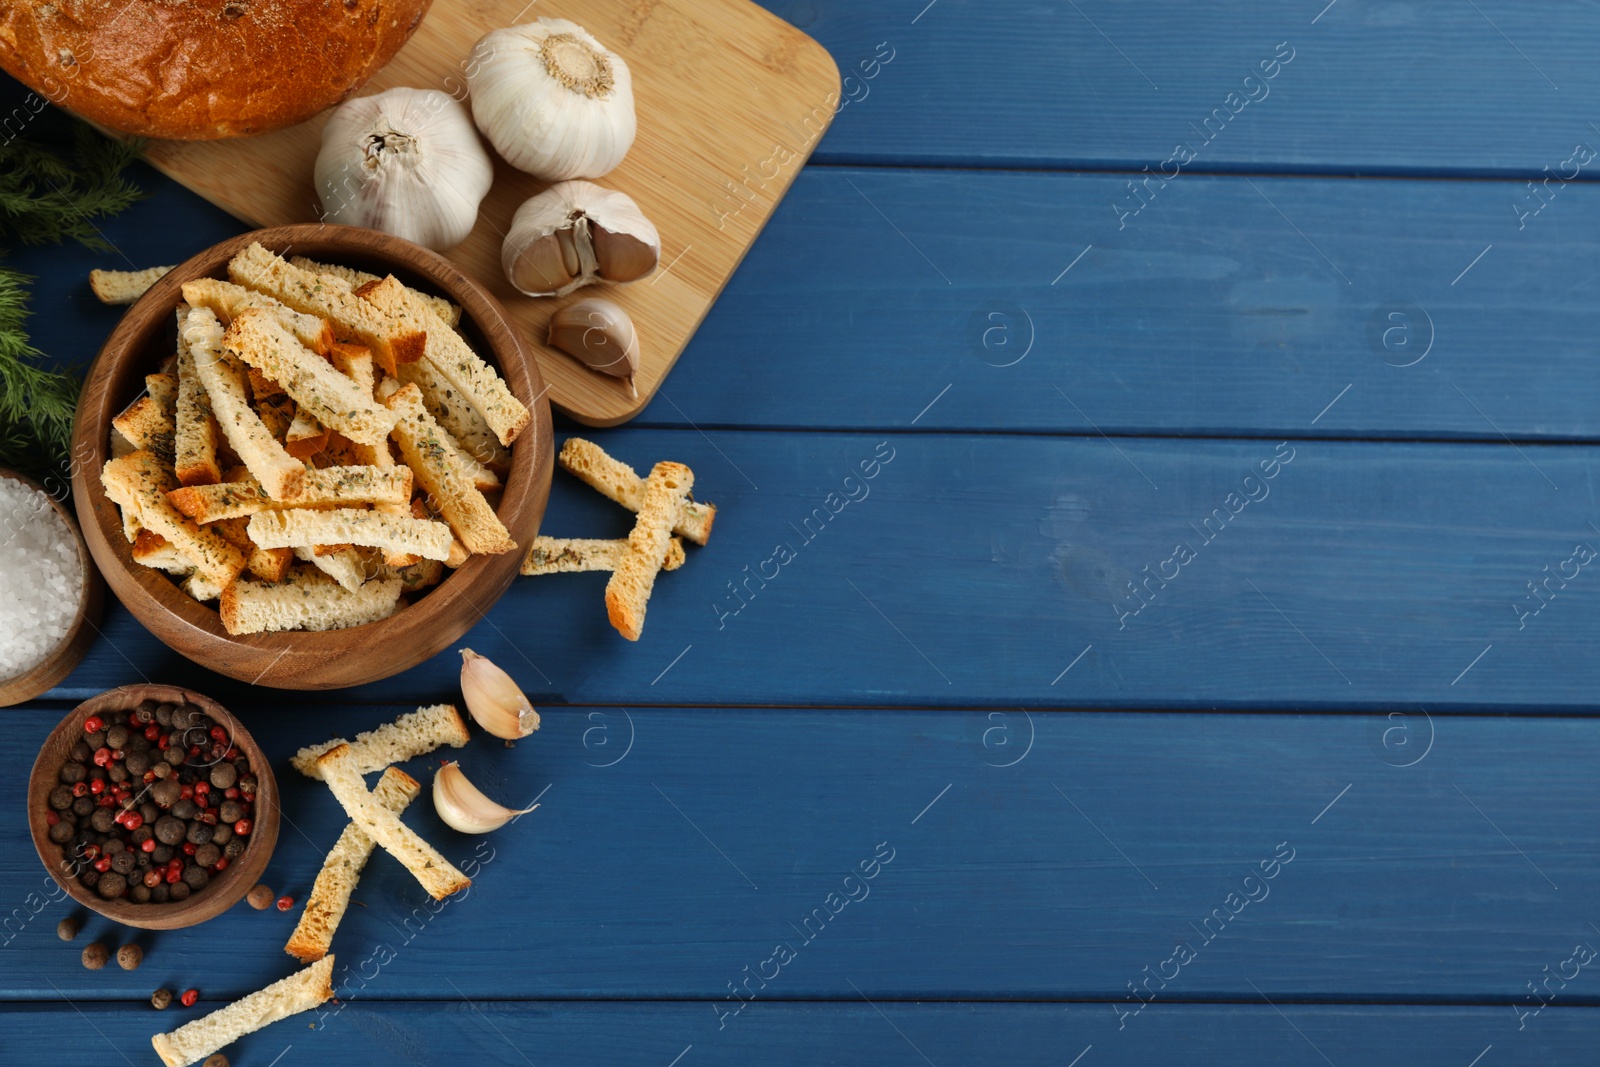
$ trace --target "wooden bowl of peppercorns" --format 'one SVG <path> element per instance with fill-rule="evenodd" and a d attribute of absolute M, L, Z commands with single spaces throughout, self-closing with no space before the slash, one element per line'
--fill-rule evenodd
<path fill-rule="evenodd" d="M 206 696 L 175 686 L 140 684 L 109 690 L 79 705 L 56 726 L 36 757 L 28 787 L 28 821 L 36 849 L 50 874 L 79 903 L 119 923 L 148 930 L 189 927 L 217 916 L 244 897 L 261 878 L 276 843 L 279 819 L 278 794 L 270 764 L 252 737 L 227 710 Z"/>

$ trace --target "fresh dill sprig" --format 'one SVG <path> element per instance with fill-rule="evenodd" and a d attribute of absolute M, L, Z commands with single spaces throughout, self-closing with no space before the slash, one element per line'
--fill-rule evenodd
<path fill-rule="evenodd" d="M 111 247 L 93 220 L 117 213 L 145 195 L 122 175 L 142 151 L 142 142 L 123 142 L 104 138 L 82 123 L 76 125 L 69 155 L 18 137 L 0 143 L 0 240 L 32 245 L 73 241 L 97 250 Z M 70 453 L 71 430 L 79 388 L 79 378 L 67 368 L 45 366 L 46 357 L 31 345 L 26 329 L 30 277 L 0 265 L 0 465 L 37 475 L 63 467 Z"/>
<path fill-rule="evenodd" d="M 121 174 L 142 152 L 142 142 L 121 142 L 102 137 L 87 126 L 77 124 L 70 159 L 37 144 L 19 138 L 0 144 L 0 236 L 32 245 L 72 240 L 97 250 L 111 247 L 92 220 L 120 212 L 144 195 Z"/>
<path fill-rule="evenodd" d="M 36 471 L 53 460 L 58 461 L 69 455 L 72 425 L 79 388 L 77 376 L 60 369 L 46 369 L 41 365 L 45 356 L 31 345 L 24 327 L 28 313 L 28 277 L 0 266 L 0 466 Z"/>

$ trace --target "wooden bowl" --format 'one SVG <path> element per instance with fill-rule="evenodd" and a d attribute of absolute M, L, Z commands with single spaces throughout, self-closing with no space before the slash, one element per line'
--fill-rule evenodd
<path fill-rule="evenodd" d="M 356 685 L 388 677 L 426 660 L 456 641 L 485 614 L 517 575 L 524 550 L 536 534 L 547 502 L 553 465 L 552 432 L 545 388 L 531 353 L 497 300 L 443 257 L 404 240 L 370 230 L 307 223 L 260 230 L 218 244 L 173 269 L 134 304 L 106 342 L 85 381 L 74 427 L 74 493 L 85 540 L 111 588 L 139 621 L 170 647 L 205 667 L 245 682 L 291 689 L 322 689 Z M 143 379 L 175 350 L 174 308 L 182 302 L 181 283 L 201 277 L 225 277 L 227 261 L 254 241 L 279 254 L 295 254 L 397 277 L 403 282 L 447 297 L 463 309 L 460 332 L 480 355 L 495 362 L 512 392 L 532 410 L 532 423 L 516 441 L 498 515 L 520 550 L 497 556 L 476 555 L 423 596 L 385 620 L 339 631 L 228 635 L 215 608 L 190 599 L 165 573 L 133 563 L 116 506 L 106 497 L 98 474 L 109 456 L 111 421 L 143 388 Z"/>
<path fill-rule="evenodd" d="M 40 749 L 30 776 L 27 794 L 27 820 L 36 850 L 50 875 L 80 904 L 123 925 L 158 931 L 192 926 L 219 915 L 245 896 L 260 880 L 275 847 L 279 828 L 279 798 L 271 765 L 253 738 L 228 711 L 208 697 L 176 686 L 137 684 L 106 691 L 79 705 L 55 727 Z M 126 899 L 104 900 L 70 874 L 71 861 L 63 847 L 49 840 L 46 818 L 49 794 L 59 782 L 59 771 L 73 745 L 83 737 L 83 722 L 92 715 L 132 709 L 146 699 L 167 703 L 194 703 L 228 731 L 234 745 L 247 757 L 258 783 L 253 818 L 254 824 L 246 851 L 203 889 L 180 902 L 138 904 Z"/>
<path fill-rule="evenodd" d="M 80 562 L 84 594 L 65 637 L 39 664 L 20 674 L 0 682 L 0 707 L 23 703 L 50 689 L 70 673 L 82 659 L 88 647 L 98 633 L 98 623 L 103 609 L 104 584 L 91 559 L 77 521 L 63 503 L 32 479 L 10 470 L 0 469 L 0 477 L 19 482 L 46 495 L 75 538 Z"/>

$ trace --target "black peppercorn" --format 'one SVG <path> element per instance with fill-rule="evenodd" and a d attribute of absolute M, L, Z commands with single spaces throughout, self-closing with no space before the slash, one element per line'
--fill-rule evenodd
<path fill-rule="evenodd" d="M 188 898 L 191 892 L 191 887 L 186 883 L 181 881 L 165 887 L 169 892 L 169 900 L 176 902 L 180 902 Z"/>
<path fill-rule="evenodd" d="M 74 824 L 66 821 L 62 821 L 50 827 L 48 834 L 49 839 L 56 844 L 65 844 L 71 841 L 76 832 Z"/>
<path fill-rule="evenodd" d="M 59 775 L 61 781 L 69 786 L 85 780 L 87 771 L 81 762 L 70 762 L 63 765 Z"/>
<path fill-rule="evenodd" d="M 113 837 L 105 842 L 103 849 L 104 853 L 109 856 L 113 856 L 123 851 L 125 847 L 125 843 L 119 838 Z"/>
<path fill-rule="evenodd" d="M 152 784 L 150 794 L 154 803 L 164 808 L 169 808 L 181 798 L 181 784 L 174 778 L 164 778 Z"/>
<path fill-rule="evenodd" d="M 150 769 L 154 761 L 148 751 L 130 751 L 125 755 L 124 766 L 129 775 L 141 777 Z"/>
<path fill-rule="evenodd" d="M 114 763 L 107 769 L 107 774 L 110 781 L 120 784 L 125 782 L 130 778 L 129 773 L 122 763 Z"/>
<path fill-rule="evenodd" d="M 210 879 L 206 870 L 198 865 L 189 865 L 182 871 L 182 881 L 193 890 L 198 890 L 204 888 Z"/>
<path fill-rule="evenodd" d="M 171 807 L 172 815 L 181 820 L 191 819 L 199 812 L 199 806 L 191 799 L 183 798 L 174 802 Z"/>
<path fill-rule="evenodd" d="M 198 845 L 210 843 L 213 831 L 212 826 L 204 822 L 197 821 L 189 823 L 186 834 L 186 842 Z"/>
<path fill-rule="evenodd" d="M 98 833 L 109 833 L 114 826 L 115 815 L 109 808 L 94 807 L 90 816 L 90 824 Z"/>
<path fill-rule="evenodd" d="M 80 882 L 87 888 L 91 889 L 95 888 L 101 873 L 91 866 L 81 872 L 79 876 Z"/>
<path fill-rule="evenodd" d="M 93 800 L 88 796 L 82 796 L 75 799 L 71 809 L 74 815 L 81 818 L 89 816 L 96 810 L 96 806 Z"/>
<path fill-rule="evenodd" d="M 66 785 L 59 785 L 51 791 L 48 800 L 48 806 L 53 810 L 58 812 L 67 810 L 71 808 L 74 800 L 70 786 Z"/>
<path fill-rule="evenodd" d="M 168 845 L 164 844 L 159 844 L 150 854 L 153 863 L 161 865 L 167 864 L 176 854 L 175 849 Z"/>
<path fill-rule="evenodd" d="M 182 843 L 186 830 L 186 824 L 179 818 L 172 815 L 160 817 L 155 825 L 155 837 L 163 845 L 176 845 Z"/>
<path fill-rule="evenodd" d="M 185 704 L 175 708 L 172 719 L 172 724 L 176 729 L 185 730 L 198 726 L 207 720 L 200 708 L 193 705 Z"/>
<path fill-rule="evenodd" d="M 224 847 L 224 856 L 230 860 L 236 859 L 244 853 L 246 846 L 246 839 L 241 837 L 234 837 L 228 841 Z"/>
<path fill-rule="evenodd" d="M 162 904 L 167 903 L 170 899 L 170 890 L 168 884 L 163 883 L 151 888 L 151 903 Z"/>
<path fill-rule="evenodd" d="M 91 757 L 93 751 L 86 741 L 80 740 L 74 744 L 69 753 L 70 760 L 81 764 L 87 762 Z"/>
<path fill-rule="evenodd" d="M 171 992 L 165 989 L 156 989 L 151 996 L 151 1004 L 157 1010 L 165 1010 L 171 1003 L 173 998 Z"/>
<path fill-rule="evenodd" d="M 84 740 L 87 746 L 91 751 L 105 746 L 106 740 L 106 731 L 102 730 L 86 734 Z"/>
<path fill-rule="evenodd" d="M 142 904 L 150 902 L 151 898 L 151 890 L 141 882 L 135 882 L 129 893 L 130 898 L 133 902 Z"/>
<path fill-rule="evenodd" d="M 108 900 L 117 898 L 123 895 L 127 888 L 127 880 L 123 875 L 112 871 L 102 873 L 95 887 L 97 893 L 103 898 Z"/>
<path fill-rule="evenodd" d="M 161 817 L 161 811 L 157 805 L 151 801 L 147 800 L 139 804 L 138 809 L 141 817 L 146 824 L 151 824 Z"/>
<path fill-rule="evenodd" d="M 223 763 L 212 768 L 210 775 L 210 784 L 219 789 L 226 789 L 234 786 L 238 778 L 238 772 L 231 764 Z"/>

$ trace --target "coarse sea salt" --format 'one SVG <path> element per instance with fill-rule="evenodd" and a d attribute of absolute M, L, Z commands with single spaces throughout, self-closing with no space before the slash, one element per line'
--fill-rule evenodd
<path fill-rule="evenodd" d="M 82 568 L 76 537 L 47 495 L 11 478 L 0 478 L 0 682 L 16 677 L 41 663 L 65 638 L 84 594 Z"/>

